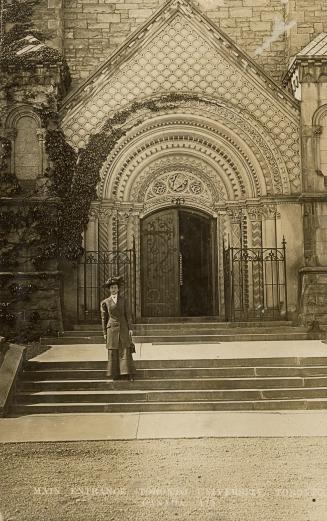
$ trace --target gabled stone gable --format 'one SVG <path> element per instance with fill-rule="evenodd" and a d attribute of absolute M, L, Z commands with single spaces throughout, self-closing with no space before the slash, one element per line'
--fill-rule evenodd
<path fill-rule="evenodd" d="M 174 92 L 181 93 L 195 93 L 201 96 L 226 102 L 238 110 L 246 111 L 263 131 L 273 136 L 276 144 L 285 158 L 286 165 L 293 179 L 300 176 L 299 118 L 299 109 L 296 101 L 276 84 L 248 57 L 232 43 L 230 39 L 214 26 L 185 0 L 172 0 L 165 8 L 160 10 L 142 29 L 131 38 L 82 86 L 74 93 L 66 99 L 62 109 L 62 126 L 69 141 L 77 148 L 85 147 L 90 135 L 99 131 L 107 118 L 135 102 Z"/>

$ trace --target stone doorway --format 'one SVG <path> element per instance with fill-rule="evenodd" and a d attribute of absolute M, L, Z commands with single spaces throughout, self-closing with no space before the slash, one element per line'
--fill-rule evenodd
<path fill-rule="evenodd" d="M 197 210 L 184 208 L 171 208 L 150 214 L 141 221 L 141 273 L 142 317 L 173 317 L 212 316 L 216 314 L 216 284 L 214 279 L 216 259 L 215 233 L 216 223 L 213 218 Z"/>

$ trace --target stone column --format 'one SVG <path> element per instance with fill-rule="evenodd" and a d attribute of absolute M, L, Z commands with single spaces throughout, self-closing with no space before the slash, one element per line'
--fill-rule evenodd
<path fill-rule="evenodd" d="M 263 274 L 264 292 L 265 312 L 268 313 L 270 309 L 274 308 L 279 299 L 278 296 L 278 287 L 272 285 L 272 283 L 278 281 L 278 264 L 275 263 L 263 262 Z M 270 203 L 263 206 L 263 234 L 262 241 L 264 249 L 273 249 L 278 247 L 277 238 L 277 209 L 276 204 Z"/>
<path fill-rule="evenodd" d="M 303 227 L 304 260 L 306 266 L 313 266 L 317 265 L 316 244 L 316 233 L 318 226 L 316 215 L 316 206 L 314 201 L 307 201 L 303 203 Z"/>
<path fill-rule="evenodd" d="M 298 68 L 301 87 L 302 155 L 303 179 L 303 193 L 301 197 L 303 210 L 304 266 L 300 269 L 299 308 L 301 321 L 307 323 L 317 320 L 323 323 L 327 323 L 327 301 L 326 297 L 327 263 L 326 253 L 327 245 L 327 201 L 325 179 L 320 170 L 320 148 L 319 143 L 321 136 L 320 118 L 318 110 L 327 106 L 327 64 L 318 56 L 308 59 L 302 56 L 298 60 Z M 324 114 L 323 108 L 320 114 Z"/>
<path fill-rule="evenodd" d="M 127 250 L 128 248 L 128 227 L 132 209 L 128 208 L 117 211 L 119 212 L 118 213 L 118 250 L 122 252 Z"/>
<path fill-rule="evenodd" d="M 232 299 L 234 307 L 233 311 L 235 319 L 243 319 L 246 312 L 247 295 L 246 295 L 244 283 L 244 263 L 239 252 L 233 251 L 233 259 L 231 259 L 231 264 L 233 284 L 232 293 Z M 237 206 L 233 206 L 227 209 L 227 213 L 230 217 L 231 233 L 231 247 L 239 249 L 243 244 L 243 209 Z"/>
<path fill-rule="evenodd" d="M 91 206 L 89 214 L 89 219 L 88 224 L 84 233 L 84 246 L 85 250 L 90 251 L 98 251 L 98 230 L 99 208 L 96 206 Z"/>
<path fill-rule="evenodd" d="M 118 210 L 115 208 L 113 208 L 111 218 L 111 229 L 112 237 L 111 235 L 112 245 L 112 250 L 117 251 L 118 251 L 118 245 L 119 225 L 119 219 Z"/>
<path fill-rule="evenodd" d="M 223 212 L 219 212 L 217 208 L 216 231 L 217 259 L 218 260 L 217 271 L 217 280 L 216 284 L 218 295 L 218 313 L 219 317 L 225 318 L 225 282 L 224 275 L 225 277 L 224 255 L 224 251 L 228 246 L 228 230 L 226 221 L 228 220 L 226 214 Z"/>
<path fill-rule="evenodd" d="M 303 125 L 301 134 L 302 140 L 302 149 L 303 157 L 302 155 L 303 175 L 303 191 L 311 193 L 324 189 L 324 181 L 323 176 L 318 174 L 317 167 L 318 162 L 317 153 L 319 149 L 319 141 L 321 133 L 321 126 L 309 125 Z"/>
<path fill-rule="evenodd" d="M 272 203 L 268 203 L 270 204 L 265 204 L 262 210 L 262 215 L 263 219 L 262 224 L 262 241 L 263 247 L 268 248 L 274 248 L 278 247 L 277 238 L 277 222 L 278 214 L 276 205 Z"/>
<path fill-rule="evenodd" d="M 252 311 L 255 317 L 262 318 L 262 314 L 264 310 L 264 277 L 263 264 L 261 259 L 262 255 L 262 210 L 259 206 L 247 207 L 251 228 L 250 240 L 253 251 L 251 254 L 252 258 L 257 260 L 252 261 L 252 273 L 250 273 L 249 292 Z"/>
<path fill-rule="evenodd" d="M 241 246 L 242 236 L 242 218 L 243 214 L 242 212 L 242 208 L 238 207 L 232 207 L 227 210 L 227 215 L 231 216 L 230 217 L 231 231 L 230 245 L 237 248 Z"/>
<path fill-rule="evenodd" d="M 18 131 L 14 128 L 4 129 L 0 128 L 0 168 L 2 168 L 4 174 L 8 174 L 6 181 L 2 183 L 1 188 L 1 196 L 9 196 L 14 195 L 20 192 L 21 186 L 15 174 L 14 148 L 15 144 L 15 139 Z M 7 146 L 11 148 L 7 152 Z"/>
<path fill-rule="evenodd" d="M 140 227 L 141 223 L 140 218 L 140 209 L 134 209 L 130 221 L 130 239 L 132 239 L 132 245 L 135 249 L 135 253 L 134 260 L 135 261 L 134 272 L 135 276 L 134 283 L 135 314 L 137 320 L 141 318 L 142 311 L 141 310 L 141 264 L 140 253 L 141 249 L 140 238 Z"/>
<path fill-rule="evenodd" d="M 101 207 L 99 211 L 98 237 L 99 250 L 104 251 L 108 251 L 112 248 L 110 247 L 111 241 L 111 231 L 110 226 L 112 213 L 112 209 L 105 207 Z"/>
<path fill-rule="evenodd" d="M 47 195 L 49 192 L 49 184 L 50 182 L 48 178 L 44 177 L 44 172 L 47 166 L 46 156 L 45 151 L 45 145 L 46 129 L 37 129 L 36 133 L 38 138 L 39 146 L 39 163 L 38 174 L 36 180 L 36 191 L 41 195 Z"/>
<path fill-rule="evenodd" d="M 249 238 L 250 245 L 254 248 L 262 248 L 262 208 L 258 206 L 247 207 L 247 210 L 251 227 L 251 232 Z"/>
<path fill-rule="evenodd" d="M 118 253 L 117 274 L 125 279 L 130 279 L 131 275 L 130 271 L 132 268 L 132 261 L 131 256 L 131 252 L 128 252 L 127 236 L 128 226 L 131 214 L 131 210 L 127 208 L 118 211 L 118 235 L 117 239 L 118 247 Z"/>
<path fill-rule="evenodd" d="M 4 135 L 3 137 L 9 140 L 11 144 L 11 154 L 8 166 L 9 173 L 14 174 L 15 172 L 15 141 L 17 134 L 17 129 L 15 128 L 6 128 L 8 129 L 4 129 Z"/>

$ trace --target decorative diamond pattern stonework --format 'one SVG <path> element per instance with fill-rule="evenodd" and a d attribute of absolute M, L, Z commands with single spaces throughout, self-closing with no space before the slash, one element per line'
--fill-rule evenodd
<path fill-rule="evenodd" d="M 101 69 L 83 89 L 65 105 L 62 123 L 64 131 L 70 142 L 77 148 L 84 147 L 88 141 L 90 135 L 100 130 L 106 119 L 135 102 L 175 92 L 195 93 L 208 100 L 219 100 L 227 106 L 233 107 L 234 113 L 228 117 L 228 108 L 220 110 L 222 117 L 234 120 L 236 128 L 242 119 L 248 122 L 247 134 L 259 147 L 263 155 L 270 164 L 275 186 L 271 193 L 281 193 L 280 176 L 284 179 L 284 183 L 291 182 L 295 193 L 300 191 L 300 176 L 299 111 L 291 102 L 268 83 L 264 86 L 260 73 L 256 76 L 232 57 L 232 52 L 224 47 L 221 36 L 198 22 L 191 10 L 187 15 L 177 7 L 174 16 L 168 15 L 167 19 L 148 27 L 147 31 L 133 45 L 136 51 L 128 53 L 124 47 L 121 51 L 121 59 L 117 58 L 115 66 L 108 66 Z M 255 132 L 265 138 L 259 142 Z M 239 129 L 241 134 L 245 128 L 242 122 Z M 269 138 L 271 144 L 268 149 L 266 142 Z"/>
<path fill-rule="evenodd" d="M 224 99 L 246 111 L 262 124 L 273 137 L 285 156 L 288 166 L 294 166 L 293 161 L 299 150 L 298 116 L 290 109 L 270 96 L 252 78 L 220 54 L 215 46 L 195 30 L 183 14 L 177 14 L 174 19 L 161 29 L 143 49 L 123 63 L 113 75 L 108 71 L 103 72 L 101 76 L 95 79 L 93 85 L 88 86 L 89 92 L 84 94 L 76 107 L 70 110 L 63 119 L 63 125 L 66 135 L 76 147 L 83 147 L 86 143 L 89 135 L 99 129 L 107 117 L 133 101 L 148 98 L 156 94 L 185 91 L 203 94 Z"/>

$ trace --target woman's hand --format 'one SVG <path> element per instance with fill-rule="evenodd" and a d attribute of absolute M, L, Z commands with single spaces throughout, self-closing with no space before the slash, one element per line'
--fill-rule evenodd
<path fill-rule="evenodd" d="M 133 330 L 129 330 L 129 334 L 132 338 L 133 334 Z"/>
<path fill-rule="evenodd" d="M 107 335 L 105 334 L 103 335 L 105 340 L 107 340 Z"/>

